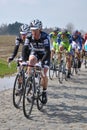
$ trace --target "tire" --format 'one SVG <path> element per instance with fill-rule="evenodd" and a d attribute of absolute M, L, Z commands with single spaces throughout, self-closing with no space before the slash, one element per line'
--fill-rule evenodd
<path fill-rule="evenodd" d="M 23 94 L 23 89 L 24 83 L 22 82 L 22 83 L 19 84 L 19 79 L 22 78 L 22 81 L 23 81 L 23 76 L 19 74 L 17 74 L 15 80 L 13 90 L 13 104 L 16 108 L 20 108 L 21 104 L 21 102 Z"/>
<path fill-rule="evenodd" d="M 75 74 L 78 74 L 78 61 L 79 60 L 75 59 Z"/>
<path fill-rule="evenodd" d="M 87 68 L 87 60 L 85 58 L 85 68 Z"/>
<path fill-rule="evenodd" d="M 64 78 L 63 71 L 63 64 L 60 64 L 59 67 L 58 75 L 58 79 L 59 83 L 62 83 Z"/>
<path fill-rule="evenodd" d="M 54 76 L 55 71 L 55 67 L 53 63 L 51 63 L 49 69 L 49 77 L 52 81 Z"/>
<path fill-rule="evenodd" d="M 74 61 L 72 61 L 71 71 L 71 75 L 74 75 L 75 68 Z"/>
<path fill-rule="evenodd" d="M 28 77 L 26 81 L 24 92 L 23 97 L 23 111 L 24 115 L 26 118 L 30 118 L 31 113 L 33 108 L 35 97 L 34 99 L 35 87 L 35 80 L 32 79 L 32 81 L 30 77 Z"/>
<path fill-rule="evenodd" d="M 73 59 L 71 70 L 71 75 L 74 75 L 74 71 L 76 75 L 77 73 L 78 75 L 78 60 L 77 59 Z"/>
<path fill-rule="evenodd" d="M 37 106 L 38 110 L 42 110 L 43 106 L 42 99 L 42 95 L 43 87 L 41 85 L 41 77 L 39 80 L 39 85 L 37 87 Z"/>
<path fill-rule="evenodd" d="M 85 68 L 87 68 L 87 50 L 85 53 Z"/>

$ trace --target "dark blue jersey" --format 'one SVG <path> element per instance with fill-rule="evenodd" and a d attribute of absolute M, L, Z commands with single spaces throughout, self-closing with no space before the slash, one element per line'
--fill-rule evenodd
<path fill-rule="evenodd" d="M 48 55 L 50 55 L 50 44 L 49 35 L 46 33 L 42 31 L 41 30 L 40 37 L 38 40 L 34 39 L 34 36 L 33 38 L 32 34 L 26 38 L 24 45 L 23 54 L 23 60 L 26 54 L 26 49 L 24 49 L 28 47 L 31 49 L 31 53 L 32 51 L 38 53 L 39 55 L 42 54 L 44 55 L 44 61 L 46 57 L 47 58 Z"/>

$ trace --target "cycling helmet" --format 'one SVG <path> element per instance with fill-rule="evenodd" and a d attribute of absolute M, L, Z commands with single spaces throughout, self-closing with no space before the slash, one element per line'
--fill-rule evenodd
<path fill-rule="evenodd" d="M 27 34 L 29 32 L 30 28 L 27 24 L 23 24 L 22 26 L 21 24 L 20 30 L 20 34 Z"/>
<path fill-rule="evenodd" d="M 73 32 L 73 36 L 78 36 L 79 32 L 78 30 L 77 30 Z"/>
<path fill-rule="evenodd" d="M 59 30 L 59 28 L 58 27 L 54 27 L 53 30 L 53 32 L 58 32 Z"/>
<path fill-rule="evenodd" d="M 30 24 L 30 30 L 37 30 L 37 29 L 41 30 L 42 28 L 42 22 L 40 20 L 36 19 L 37 20 L 33 20 Z"/>
<path fill-rule="evenodd" d="M 84 36 L 84 39 L 87 40 L 87 32 Z"/>
<path fill-rule="evenodd" d="M 62 34 L 67 34 L 67 29 L 62 29 Z"/>

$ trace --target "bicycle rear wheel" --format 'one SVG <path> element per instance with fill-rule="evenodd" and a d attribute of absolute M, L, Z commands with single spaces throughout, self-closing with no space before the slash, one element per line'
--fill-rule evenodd
<path fill-rule="evenodd" d="M 17 74 L 15 80 L 13 90 L 13 104 L 16 108 L 20 108 L 21 104 L 20 106 L 21 103 L 21 101 L 23 94 L 23 85 L 24 87 L 23 79 L 23 75 L 19 74 Z"/>
<path fill-rule="evenodd" d="M 24 91 L 23 100 L 23 112 L 25 117 L 28 118 L 30 117 L 34 103 L 35 97 L 34 99 L 35 87 L 35 81 L 30 78 L 32 77 L 28 77 L 27 81 L 26 82 Z"/>

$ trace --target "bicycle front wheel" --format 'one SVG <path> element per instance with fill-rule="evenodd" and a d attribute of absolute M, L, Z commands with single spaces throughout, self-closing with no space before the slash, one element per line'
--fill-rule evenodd
<path fill-rule="evenodd" d="M 16 108 L 20 108 L 21 104 L 20 106 L 21 103 L 21 101 L 23 94 L 23 84 L 24 86 L 23 80 L 23 76 L 21 74 L 17 74 L 15 80 L 13 90 L 13 104 Z"/>
<path fill-rule="evenodd" d="M 87 68 L 87 58 L 85 56 L 85 68 Z"/>
<path fill-rule="evenodd" d="M 35 86 L 33 85 L 35 85 L 33 81 L 32 81 L 30 77 L 29 76 L 26 82 L 24 91 L 23 100 L 23 112 L 25 117 L 28 118 L 30 117 L 34 103 L 34 98 Z"/>
<path fill-rule="evenodd" d="M 59 67 L 58 75 L 58 79 L 59 83 L 62 83 L 63 81 L 64 76 L 63 73 L 63 64 L 60 64 Z"/>
<path fill-rule="evenodd" d="M 41 88 L 43 88 L 40 84 L 39 82 L 39 85 L 37 87 L 37 106 L 38 110 L 42 110 L 43 106 L 42 99 L 42 93 L 43 89 Z"/>
<path fill-rule="evenodd" d="M 55 70 L 55 68 L 54 63 L 51 63 L 49 69 L 49 77 L 52 81 L 54 76 Z"/>

